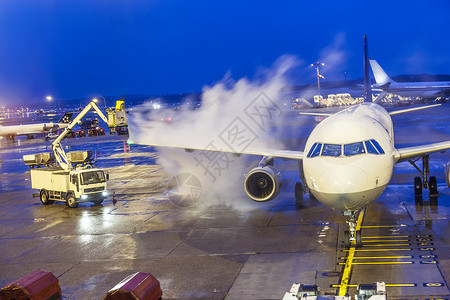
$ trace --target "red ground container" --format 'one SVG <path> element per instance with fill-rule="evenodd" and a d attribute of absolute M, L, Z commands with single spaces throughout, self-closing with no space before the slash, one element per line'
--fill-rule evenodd
<path fill-rule="evenodd" d="M 136 273 L 128 276 L 109 291 L 108 292 L 103 299 L 104 300 L 148 300 L 154 300 L 161 299 L 162 295 L 162 291 L 159 282 L 153 275 L 140 272 Z"/>
<path fill-rule="evenodd" d="M 61 294 L 61 290 L 58 279 L 50 272 L 39 270 L 37 270 L 11 283 L 0 290 L 0 299 L 3 300 L 41 300 L 53 300 L 62 299 Z"/>

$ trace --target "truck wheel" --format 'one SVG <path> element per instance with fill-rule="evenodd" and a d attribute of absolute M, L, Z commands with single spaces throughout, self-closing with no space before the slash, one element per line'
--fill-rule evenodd
<path fill-rule="evenodd" d="M 43 205 L 49 205 L 54 203 L 54 200 L 49 200 L 48 194 L 46 190 L 44 189 L 43 188 L 40 192 L 40 200 Z"/>
<path fill-rule="evenodd" d="M 95 205 L 101 205 L 103 201 L 103 199 L 100 199 L 92 201 Z"/>
<path fill-rule="evenodd" d="M 79 204 L 78 201 L 77 203 L 75 197 L 71 194 L 69 194 L 67 198 L 66 203 L 69 207 L 73 208 L 77 208 Z"/>

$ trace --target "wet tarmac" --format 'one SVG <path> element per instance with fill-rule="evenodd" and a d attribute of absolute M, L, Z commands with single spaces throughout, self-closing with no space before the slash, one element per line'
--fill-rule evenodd
<path fill-rule="evenodd" d="M 126 136 L 102 136 L 65 140 L 64 145 L 71 151 L 92 149 L 97 152 L 98 166 L 107 169 L 110 175 L 109 189 L 115 192 L 118 201 L 114 206 L 111 197 L 99 206 L 87 203 L 73 210 L 60 203 L 44 207 L 37 198 L 32 198 L 28 168 L 22 161 L 22 155 L 50 151 L 51 141 L 19 139 L 13 142 L 2 139 L 0 151 L 0 287 L 37 269 L 49 270 L 58 277 L 65 299 L 101 299 L 108 290 L 128 275 L 140 271 L 153 274 L 161 283 L 164 299 L 281 299 L 294 282 L 319 285 L 324 293 L 334 294 L 338 291 L 348 250 L 341 243 L 346 225 L 344 216 L 307 197 L 302 205 L 295 205 L 292 187 L 298 172 L 296 162 L 274 161 L 285 177 L 282 191 L 276 199 L 263 205 L 242 209 L 237 206 L 215 204 L 190 207 L 175 206 L 167 194 L 167 186 L 172 177 L 156 163 L 158 155 L 151 146 L 126 145 Z M 424 191 L 423 198 L 415 200 L 412 182 L 417 173 L 408 163 L 398 164 L 390 185 L 379 199 L 366 209 L 362 223 L 363 246 L 356 251 L 352 266 L 349 293 L 356 294 L 356 284 L 386 281 L 389 299 L 411 299 L 450 298 L 448 283 L 450 279 L 450 190 L 444 181 L 444 164 L 450 160 L 450 151 L 430 156 L 432 175 L 437 176 L 439 197 L 431 200 Z M 427 110 L 412 114 L 394 116 L 395 136 L 399 147 L 415 144 L 450 140 L 450 104 L 445 104 L 439 112 Z M 313 117 L 307 117 L 300 140 L 292 129 L 284 138 L 289 146 L 302 147 L 308 133 L 319 120 Z M 296 116 L 292 114 L 287 127 L 295 125 Z M 246 203 L 252 200 L 242 197 L 236 201 Z"/>

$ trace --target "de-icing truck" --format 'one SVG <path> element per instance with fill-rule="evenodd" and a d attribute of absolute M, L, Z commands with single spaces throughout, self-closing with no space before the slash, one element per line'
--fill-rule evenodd
<path fill-rule="evenodd" d="M 103 169 L 97 168 L 92 168 L 90 164 L 92 155 L 92 151 L 88 151 L 65 153 L 60 143 L 77 123 L 93 108 L 109 127 L 122 125 L 117 123 L 117 117 L 114 124 L 109 123 L 108 120 L 97 106 L 92 100 L 58 137 L 52 144 L 53 153 L 43 153 L 23 156 L 24 162 L 31 167 L 30 171 L 32 188 L 40 191 L 32 196 L 38 196 L 44 205 L 52 204 L 56 201 L 63 201 L 70 207 L 74 208 L 78 206 L 80 202 L 92 202 L 96 204 L 101 204 L 108 194 L 107 189 L 108 174 L 105 173 Z"/>

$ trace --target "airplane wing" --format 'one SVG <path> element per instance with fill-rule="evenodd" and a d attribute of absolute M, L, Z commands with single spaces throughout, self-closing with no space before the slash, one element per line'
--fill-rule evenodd
<path fill-rule="evenodd" d="M 440 104 L 434 104 L 432 105 L 424 106 L 412 108 L 401 110 L 400 110 L 389 112 L 389 115 L 393 115 L 405 113 L 418 110 L 430 108 L 442 105 Z"/>
<path fill-rule="evenodd" d="M 298 114 L 305 115 L 320 116 L 325 116 L 327 117 L 333 115 L 332 113 L 324 113 L 308 112 L 301 112 Z"/>
<path fill-rule="evenodd" d="M 435 143 L 424 145 L 416 146 L 397 149 L 398 153 L 395 157 L 396 161 L 400 162 L 419 157 L 432 153 L 444 151 L 450 149 L 450 141 L 447 141 L 443 142 Z"/>
<path fill-rule="evenodd" d="M 220 152 L 229 153 L 235 156 L 246 155 L 266 156 L 270 157 L 277 158 L 292 160 L 302 160 L 304 155 L 303 151 L 279 150 L 270 150 L 248 149 L 244 150 L 240 152 L 234 152 L 230 150 L 225 150 L 205 148 L 195 148 L 189 147 L 175 146 L 157 145 L 155 144 L 150 146 L 159 147 L 165 147 L 179 149 L 184 149 L 186 152 L 203 151 Z M 140 144 L 138 143 L 132 143 L 133 144 Z"/>

